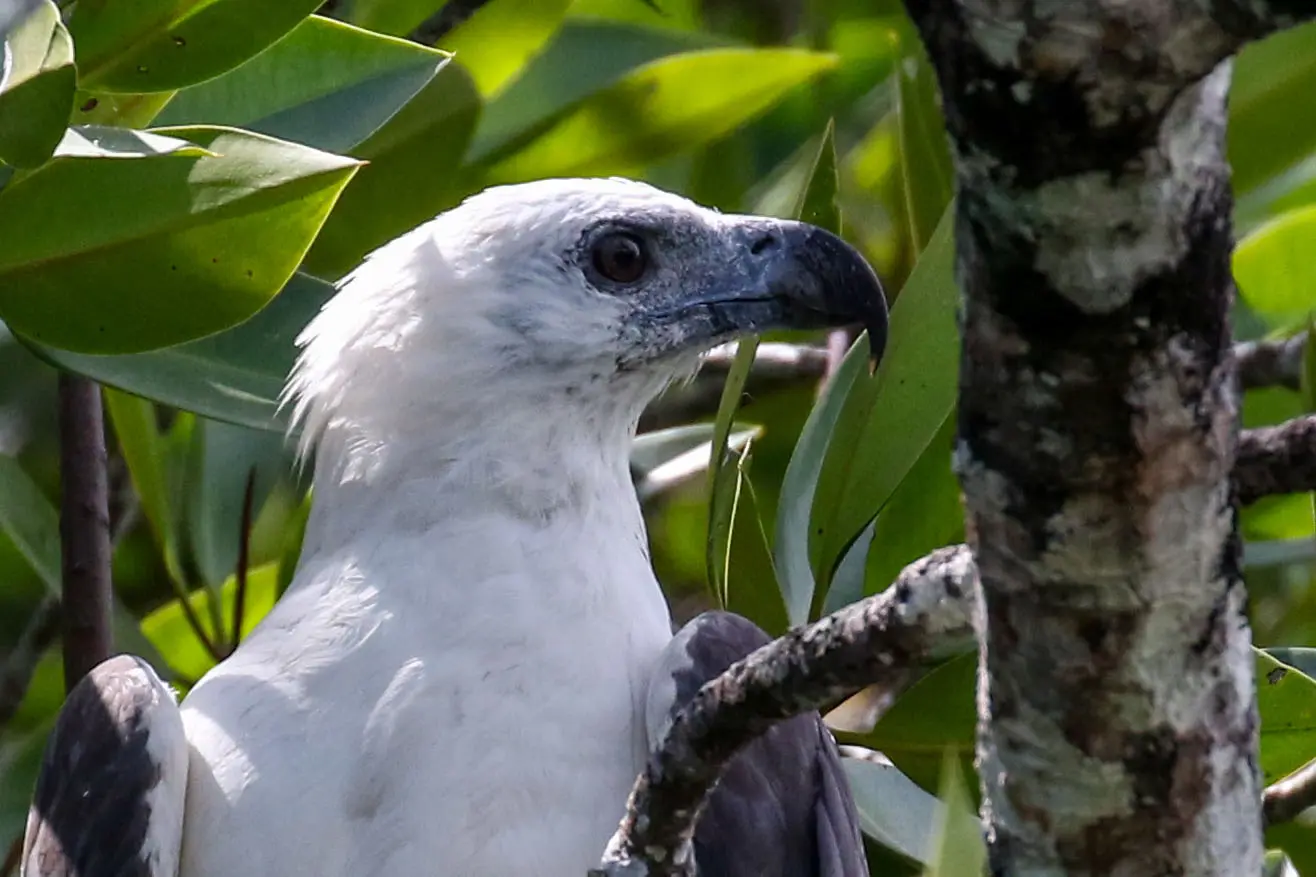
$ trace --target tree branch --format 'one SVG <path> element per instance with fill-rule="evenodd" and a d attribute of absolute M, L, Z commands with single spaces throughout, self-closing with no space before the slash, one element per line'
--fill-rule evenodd
<path fill-rule="evenodd" d="M 61 493 L 60 527 L 62 555 L 64 676 L 69 691 L 85 674 L 112 654 L 111 609 L 111 558 L 106 457 L 102 402 L 98 383 L 63 372 L 59 380 L 59 409 Z"/>
<path fill-rule="evenodd" d="M 881 682 L 892 698 L 908 681 L 915 669 L 936 653 L 942 643 L 971 631 L 974 612 L 973 560 L 965 545 L 940 550 L 907 567 L 887 591 L 855 604 L 762 647 L 704 686 L 673 722 L 661 747 L 651 755 L 647 767 L 632 790 L 624 819 L 609 844 L 595 877 L 694 877 L 691 838 L 703 805 L 724 767 L 742 747 L 778 721 L 824 707 L 868 685 Z"/>
<path fill-rule="evenodd" d="M 1303 332 L 1287 338 L 1238 343 L 1234 348 L 1241 383 L 1244 389 L 1254 389 L 1270 387 L 1283 387 L 1294 390 L 1300 389 L 1302 368 L 1307 342 L 1307 333 Z"/>
<path fill-rule="evenodd" d="M 1267 496 L 1316 490 L 1316 415 L 1308 415 L 1275 426 L 1246 430 L 1240 435 L 1233 480 L 1240 504 L 1249 504 Z"/>
<path fill-rule="evenodd" d="M 1305 810 L 1316 805 L 1316 760 L 1313 760 L 1291 775 L 1266 788 L 1263 794 L 1263 814 L 1267 826 L 1280 824 L 1294 819 Z"/>
<path fill-rule="evenodd" d="M 1247 43 L 1299 25 L 1316 17 L 1316 9 L 1309 0 L 1213 0 L 1202 5 L 1215 24 L 1227 35 L 1220 61 L 1240 51 Z"/>
<path fill-rule="evenodd" d="M 686 424 L 716 415 L 726 376 L 734 355 L 734 345 L 715 348 L 706 356 L 700 372 L 687 385 L 674 387 L 649 406 L 640 420 L 640 429 L 645 432 Z M 773 342 L 759 345 L 745 391 L 746 396 L 764 395 L 792 386 L 817 383 L 828 375 L 830 355 L 826 347 Z"/>

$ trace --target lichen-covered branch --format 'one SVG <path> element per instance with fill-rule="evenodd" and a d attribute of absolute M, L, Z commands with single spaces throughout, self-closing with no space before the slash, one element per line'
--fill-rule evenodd
<path fill-rule="evenodd" d="M 1254 389 L 1270 387 L 1282 387 L 1294 390 L 1300 389 L 1302 366 L 1307 344 L 1307 333 L 1303 332 L 1286 338 L 1245 342 L 1235 345 L 1234 350 L 1240 381 L 1244 389 Z"/>
<path fill-rule="evenodd" d="M 1247 504 L 1265 496 L 1316 490 L 1316 415 L 1309 415 L 1274 426 L 1247 430 L 1240 437 L 1234 474 L 1234 481 L 1240 503 Z"/>
<path fill-rule="evenodd" d="M 991 873 L 999 875 L 1239 875 L 1259 872 L 1262 854 L 1254 683 L 1231 474 L 1238 434 L 1238 391 L 1230 339 L 1232 206 L 1224 142 L 1230 64 L 1220 64 L 1241 42 L 1285 21 L 1262 22 L 1265 4 L 1245 4 L 1259 16 L 1248 22 L 1241 3 L 1101 0 L 1062 4 L 1025 0 L 906 0 L 938 76 L 956 168 L 957 275 L 962 289 L 963 338 L 956 455 L 983 596 L 978 753 Z"/>
<path fill-rule="evenodd" d="M 906 568 L 889 589 L 763 646 L 704 687 L 672 723 L 662 747 L 654 753 L 631 793 L 623 821 L 608 846 L 595 877 L 693 877 L 691 841 L 700 810 L 726 764 L 746 744 L 779 720 L 827 706 L 869 684 L 880 683 L 894 696 L 917 668 L 947 640 L 959 638 L 971 630 L 975 604 L 972 556 L 963 545 L 938 550 Z"/>

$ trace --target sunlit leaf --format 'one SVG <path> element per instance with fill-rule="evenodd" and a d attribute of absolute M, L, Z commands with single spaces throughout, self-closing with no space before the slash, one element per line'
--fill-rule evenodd
<path fill-rule="evenodd" d="M 350 0 L 349 17 L 353 24 L 376 32 L 401 36 L 408 34 L 446 4 L 448 0 Z"/>
<path fill-rule="evenodd" d="M 440 47 L 454 53 L 456 59 L 472 76 L 481 95 L 487 98 L 498 93 L 541 51 L 560 26 L 571 0 L 493 0 L 484 4 L 469 18 L 440 40 Z"/>
<path fill-rule="evenodd" d="M 177 598 L 147 615 L 142 621 L 142 631 L 161 653 L 168 656 L 169 666 L 184 679 L 196 681 L 216 663 L 195 635 Z M 250 632 L 272 608 L 276 599 L 278 565 L 271 563 L 249 570 L 244 601 L 243 631 Z M 224 641 L 234 609 L 236 593 L 236 577 L 230 576 L 219 589 L 221 600 L 217 608 L 210 605 L 211 590 L 196 590 L 187 597 L 210 637 L 216 639 L 213 625 L 207 620 L 218 614 L 224 621 L 225 627 L 217 641 Z"/>
<path fill-rule="evenodd" d="M 487 171 L 489 182 L 507 182 L 551 176 L 592 175 L 624 172 L 660 158 L 684 152 L 722 136 L 771 107 L 789 91 L 836 65 L 835 56 L 797 49 L 775 48 L 767 49 L 715 49 L 667 57 L 633 71 L 616 84 L 591 95 L 524 148 L 506 157 Z"/>
<path fill-rule="evenodd" d="M 1272 325 L 1285 326 L 1307 318 L 1316 308 L 1316 268 L 1310 256 L 1316 241 L 1316 205 L 1288 212 L 1248 234 L 1236 247 L 1233 256 L 1233 271 L 1241 296 L 1253 310 L 1272 321 Z"/>
<path fill-rule="evenodd" d="M 322 0 L 212 0 L 198 3 L 194 0 L 114 0 L 110 2 L 79 2 L 69 26 L 77 51 L 80 85 L 108 92 L 150 92 L 177 89 L 210 79 L 254 56 L 287 33 L 321 4 Z"/>
<path fill-rule="evenodd" d="M 581 100 L 621 80 L 627 73 L 662 57 L 724 44 L 714 35 L 628 26 L 604 21 L 572 21 L 565 24 L 543 53 L 530 62 L 523 74 L 490 102 L 477 128 L 468 160 L 488 165 L 514 151 Z"/>
<path fill-rule="evenodd" d="M 77 77 L 73 62 L 73 47 L 56 6 L 51 0 L 42 0 L 35 10 L 7 35 L 0 49 L 0 160 L 17 167 L 35 167 L 49 158 L 62 138 L 72 106 Z"/>
<path fill-rule="evenodd" d="M 376 132 L 433 79 L 448 58 L 445 54 L 408 41 L 382 36 L 314 15 L 265 52 L 217 78 L 180 92 L 153 121 L 157 125 L 213 124 L 238 127 L 331 152 L 346 153 Z"/>
<path fill-rule="evenodd" d="M 288 279 L 357 166 L 357 161 L 238 130 L 221 128 L 172 128 L 159 131 L 170 143 L 175 138 L 196 143 L 212 153 L 121 151 L 114 157 L 68 151 L 6 187 L 0 197 L 0 316 L 17 332 L 43 344 L 90 353 L 128 353 L 189 341 L 238 324 L 263 307 Z M 114 135 L 143 137 L 135 131 Z"/>
<path fill-rule="evenodd" d="M 1260 766 L 1264 783 L 1268 785 L 1288 775 L 1316 757 L 1316 681 L 1296 668 L 1288 666 L 1264 652 L 1254 649 L 1256 663 L 1257 707 L 1261 722 Z"/>

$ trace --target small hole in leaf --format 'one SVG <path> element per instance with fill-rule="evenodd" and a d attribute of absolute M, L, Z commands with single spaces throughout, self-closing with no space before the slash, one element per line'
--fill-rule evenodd
<path fill-rule="evenodd" d="M 173 35 L 172 39 L 175 45 L 181 47 L 186 45 L 186 41 L 184 37 L 177 35 Z"/>
<path fill-rule="evenodd" d="M 90 112 L 98 106 L 99 102 L 97 98 L 93 97 L 85 102 L 79 109 L 83 112 Z"/>

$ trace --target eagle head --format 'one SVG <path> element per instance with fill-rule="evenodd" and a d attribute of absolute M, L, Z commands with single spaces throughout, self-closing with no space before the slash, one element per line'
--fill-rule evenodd
<path fill-rule="evenodd" d="M 755 216 L 724 214 L 640 182 L 618 179 L 554 179 L 488 189 L 375 251 L 339 284 L 339 290 L 298 339 L 302 351 L 289 386 L 307 443 L 337 422 L 360 424 L 385 408 L 414 419 L 429 411 L 433 429 L 458 421 L 471 406 L 565 411 L 588 423 L 603 418 L 631 428 L 644 406 L 674 379 L 693 372 L 703 351 L 739 336 L 782 328 L 810 329 L 859 323 L 868 328 L 875 358 L 885 342 L 888 314 L 880 282 L 864 259 L 839 237 L 808 224 Z"/>

